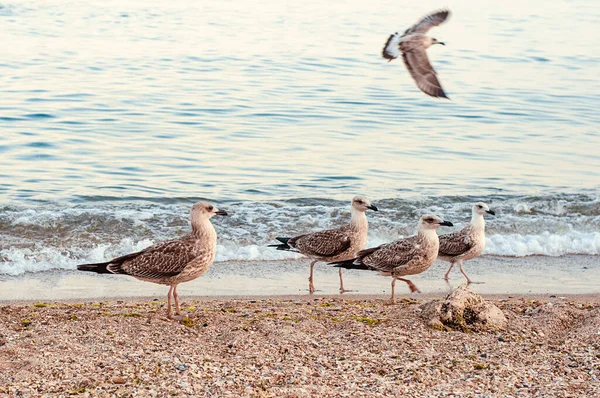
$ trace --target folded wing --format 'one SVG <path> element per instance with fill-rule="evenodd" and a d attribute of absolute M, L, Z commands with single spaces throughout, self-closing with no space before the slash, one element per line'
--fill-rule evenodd
<path fill-rule="evenodd" d="M 359 256 L 358 260 L 365 265 L 381 272 L 392 272 L 395 268 L 407 264 L 414 256 L 417 250 L 415 237 L 411 237 L 383 245 L 373 249 L 369 249 L 359 252 Z"/>
<path fill-rule="evenodd" d="M 460 255 L 466 252 L 471 249 L 472 245 L 468 235 L 467 231 L 463 229 L 454 233 L 440 236 L 439 239 L 440 244 L 439 247 L 439 252 L 438 252 L 440 256 L 452 257 Z"/>
<path fill-rule="evenodd" d="M 333 257 L 342 253 L 351 247 L 351 239 L 347 232 L 337 229 L 316 232 L 296 237 L 289 240 L 288 244 L 306 255 L 321 257 Z"/>
<path fill-rule="evenodd" d="M 174 240 L 159 243 L 140 252 L 118 258 L 109 262 L 107 269 L 114 273 L 123 273 L 140 278 L 157 279 L 167 278 L 177 275 L 183 271 L 188 264 L 198 256 L 197 250 L 192 243 L 184 240 Z"/>

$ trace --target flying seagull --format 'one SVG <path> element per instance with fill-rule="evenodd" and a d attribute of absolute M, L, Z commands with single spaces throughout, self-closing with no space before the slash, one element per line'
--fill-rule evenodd
<path fill-rule="evenodd" d="M 355 196 L 351 203 L 351 219 L 350 223 L 339 228 L 310 233 L 289 238 L 281 237 L 275 238 L 282 244 L 268 245 L 279 250 L 293 251 L 303 254 L 313 260 L 310 265 L 309 286 L 309 291 L 312 295 L 315 289 L 313 282 L 313 270 L 315 263 L 321 261 L 326 262 L 347 260 L 355 257 L 359 251 L 363 249 L 367 242 L 368 222 L 365 213 L 367 209 L 378 211 L 377 207 L 371 204 L 368 199 L 362 196 Z M 341 267 L 339 271 L 340 285 L 340 293 L 345 293 Z"/>
<path fill-rule="evenodd" d="M 357 257 L 346 261 L 333 262 L 333 266 L 351 269 L 361 269 L 378 271 L 382 276 L 392 276 L 391 293 L 391 303 L 394 300 L 395 281 L 400 280 L 406 282 L 411 292 L 420 292 L 418 288 L 409 280 L 401 277 L 403 276 L 419 274 L 427 270 L 433 263 L 438 256 L 439 242 L 436 229 L 441 226 L 452 226 L 452 223 L 434 215 L 424 215 L 419 219 L 417 235 L 402 239 L 373 248 L 360 251 Z"/>
<path fill-rule="evenodd" d="M 454 233 L 439 236 L 440 245 L 438 257 L 443 260 L 450 262 L 450 266 L 444 277 L 448 281 L 448 276 L 455 263 L 459 264 L 461 273 L 464 275 L 468 283 L 473 283 L 464 271 L 462 262 L 479 256 L 483 251 L 485 247 L 485 227 L 484 214 L 496 215 L 494 211 L 490 210 L 486 203 L 480 202 L 473 205 L 472 210 L 472 218 L 470 224 L 465 227 L 461 230 Z"/>
<path fill-rule="evenodd" d="M 167 317 L 172 319 L 171 304 L 171 295 L 175 303 L 176 315 L 181 316 L 176 288 L 179 283 L 194 280 L 208 270 L 214 260 L 216 252 L 217 234 L 210 220 L 213 215 L 227 215 L 226 211 L 220 210 L 207 202 L 199 202 L 193 205 L 191 212 L 191 219 L 192 233 L 181 238 L 158 243 L 141 251 L 125 255 L 106 262 L 91 264 L 78 265 L 77 270 L 88 271 L 104 274 L 121 274 L 130 275 L 138 279 L 159 284 L 169 285 Z"/>
<path fill-rule="evenodd" d="M 436 72 L 432 66 L 427 56 L 426 51 L 429 47 L 435 44 L 446 45 L 444 43 L 425 35 L 430 28 L 437 26 L 446 21 L 450 14 L 450 10 L 439 10 L 425 17 L 420 21 L 408 29 L 402 34 L 396 32 L 389 37 L 382 51 L 382 56 L 390 61 L 394 60 L 401 55 L 406 66 L 417 85 L 423 92 L 433 97 L 437 97 L 448 98 L 441 85 L 437 77 Z"/>

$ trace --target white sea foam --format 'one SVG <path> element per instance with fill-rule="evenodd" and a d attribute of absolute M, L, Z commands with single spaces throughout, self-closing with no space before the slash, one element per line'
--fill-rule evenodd
<path fill-rule="evenodd" d="M 156 242 L 181 236 L 189 231 L 189 203 L 182 203 L 158 205 L 153 203 L 97 203 L 68 207 L 49 205 L 32 208 L 22 207 L 5 207 L 0 214 L 0 275 L 17 275 L 54 269 L 75 269 L 77 264 L 102 261 L 142 249 Z M 498 215 L 486 217 L 487 244 L 485 254 L 509 256 L 584 254 L 600 255 L 600 202 L 598 198 L 577 196 L 540 198 L 517 197 L 500 200 L 487 200 Z M 219 205 L 230 213 L 229 217 L 216 217 L 212 220 L 219 235 L 216 261 L 257 261 L 294 259 L 303 257 L 296 253 L 277 250 L 267 245 L 276 243 L 275 236 L 290 236 L 344 225 L 350 218 L 348 203 L 328 200 L 307 199 L 285 202 L 244 202 Z M 373 247 L 413 234 L 419 214 L 435 213 L 456 224 L 454 228 L 445 228 L 439 233 L 447 233 L 462 228 L 470 219 L 471 200 L 443 200 L 433 199 L 412 201 L 397 199 L 374 201 L 381 211 L 368 213 L 369 225 L 369 237 L 367 247 Z"/>
<path fill-rule="evenodd" d="M 585 233 L 579 232 L 573 232 L 563 235 L 551 234 L 549 231 L 544 233 L 535 235 L 522 235 L 518 234 L 500 235 L 493 235 L 488 237 L 484 254 L 491 254 L 503 256 L 515 256 L 519 257 L 533 255 L 538 255 L 557 256 L 569 254 L 579 254 L 596 255 L 600 254 L 600 233 L 596 232 Z"/>
<path fill-rule="evenodd" d="M 117 244 L 100 244 L 91 248 L 72 248 L 68 250 L 51 247 L 39 247 L 34 250 L 27 248 L 11 248 L 0 250 L 0 275 L 7 275 L 16 276 L 28 272 L 37 272 L 58 269 L 75 270 L 77 264 L 92 262 L 100 262 L 127 253 L 138 251 L 152 244 L 152 240 L 145 239 L 137 241 L 127 238 L 122 240 Z M 545 232 L 540 234 L 532 235 L 509 234 L 488 236 L 484 254 L 514 257 L 521 257 L 535 255 L 557 256 L 571 254 L 600 255 L 600 233 L 596 232 L 589 233 L 573 232 L 562 235 Z M 304 258 L 300 254 L 287 251 L 280 251 L 266 245 L 238 245 L 234 242 L 228 241 L 219 241 L 215 262 L 238 261 L 271 261 Z M 367 247 L 371 247 L 388 242 L 393 239 L 379 236 L 370 236 Z"/>

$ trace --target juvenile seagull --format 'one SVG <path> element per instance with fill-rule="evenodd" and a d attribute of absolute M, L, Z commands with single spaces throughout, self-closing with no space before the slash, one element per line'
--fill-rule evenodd
<path fill-rule="evenodd" d="M 425 93 L 433 97 L 439 97 L 448 98 L 445 93 L 427 56 L 426 51 L 429 47 L 435 44 L 446 45 L 444 43 L 425 35 L 430 28 L 437 26 L 444 22 L 450 14 L 450 10 L 441 10 L 425 17 L 419 22 L 408 29 L 401 35 L 397 32 L 389 37 L 382 51 L 382 56 L 390 61 L 402 55 L 405 64 L 411 75 L 420 89 Z"/>
<path fill-rule="evenodd" d="M 352 269 L 363 269 L 379 271 L 382 276 L 392 276 L 391 293 L 391 302 L 394 302 L 396 280 L 405 281 L 412 292 L 420 292 L 418 288 L 409 280 L 401 276 L 418 274 L 427 270 L 437 258 L 439 245 L 438 235 L 435 230 L 440 226 L 453 226 L 453 224 L 435 215 L 424 215 L 419 219 L 417 235 L 372 248 L 360 251 L 357 257 L 346 261 L 340 261 L 332 263 L 337 267 Z"/>
<path fill-rule="evenodd" d="M 463 269 L 463 260 L 468 260 L 479 256 L 483 251 L 486 243 L 485 236 L 485 222 L 483 217 L 485 213 L 495 215 L 494 211 L 490 210 L 486 203 L 480 202 L 473 205 L 471 223 L 461 230 L 454 233 L 443 235 L 439 237 L 440 242 L 439 253 L 438 255 L 440 259 L 450 262 L 450 266 L 443 279 L 449 280 L 448 276 L 455 263 L 459 264 L 461 273 L 464 275 L 468 283 L 473 283 Z"/>
<path fill-rule="evenodd" d="M 191 212 L 192 233 L 181 238 L 158 243 L 141 251 L 125 255 L 106 262 L 91 264 L 78 265 L 77 270 L 101 273 L 130 275 L 138 279 L 170 286 L 168 297 L 167 317 L 172 319 L 171 304 L 171 295 L 174 299 L 176 315 L 181 316 L 178 297 L 176 290 L 178 284 L 196 279 L 208 270 L 214 259 L 216 252 L 217 234 L 210 220 L 213 215 L 227 215 L 226 211 L 220 210 L 207 202 L 199 202 L 193 205 Z"/>
<path fill-rule="evenodd" d="M 321 261 L 326 262 L 347 260 L 356 256 L 359 251 L 363 249 L 367 242 L 368 222 L 365 213 L 367 209 L 378 211 L 377 207 L 371 204 L 367 198 L 360 196 L 355 196 L 351 203 L 351 219 L 350 223 L 339 228 L 310 233 L 290 238 L 276 237 L 281 244 L 268 246 L 275 247 L 279 250 L 293 251 L 303 254 L 313 260 L 310 264 L 309 291 L 312 295 L 315 289 L 313 282 L 313 270 L 315 263 Z M 341 267 L 339 271 L 340 285 L 340 293 L 345 293 Z"/>

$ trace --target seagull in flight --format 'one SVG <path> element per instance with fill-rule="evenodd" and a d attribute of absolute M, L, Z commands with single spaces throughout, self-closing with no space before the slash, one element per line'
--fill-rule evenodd
<path fill-rule="evenodd" d="M 450 10 L 439 10 L 427 16 L 401 34 L 397 32 L 391 35 L 388 39 L 382 51 L 382 56 L 390 61 L 394 60 L 401 55 L 406 66 L 417 85 L 424 93 L 433 97 L 437 97 L 448 98 L 441 85 L 437 77 L 436 72 L 432 66 L 427 56 L 426 51 L 429 47 L 435 44 L 445 45 L 446 44 L 426 35 L 429 29 L 439 25 L 447 20 L 450 14 Z"/>

